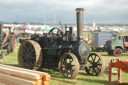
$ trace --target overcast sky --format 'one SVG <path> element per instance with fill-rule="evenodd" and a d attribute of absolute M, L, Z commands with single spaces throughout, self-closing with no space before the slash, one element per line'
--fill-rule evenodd
<path fill-rule="evenodd" d="M 53 23 L 54 21 L 54 17 L 56 14 L 56 22 L 57 24 L 60 20 L 63 24 L 70 23 L 76 23 L 76 14 L 75 9 L 78 8 L 83 8 L 85 9 L 84 16 L 84 23 L 92 23 L 95 21 L 96 23 L 113 24 L 128 24 L 128 0 L 0 0 L 0 21 L 4 21 L 13 22 L 15 21 L 20 22 L 44 22 L 44 15 L 46 19 L 46 23 Z"/>

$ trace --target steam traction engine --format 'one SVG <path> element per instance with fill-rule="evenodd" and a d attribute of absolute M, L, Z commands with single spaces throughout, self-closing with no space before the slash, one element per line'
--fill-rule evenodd
<path fill-rule="evenodd" d="M 77 17 L 77 36 L 76 36 L 72 33 L 73 31 L 72 26 L 71 28 L 70 26 L 68 31 L 66 26 L 65 28 L 65 32 L 61 31 L 60 29 L 56 28 L 51 29 L 47 35 L 42 35 L 36 34 L 32 35 L 30 40 L 25 40 L 27 41 L 22 42 L 19 48 L 18 55 L 18 62 L 20 66 L 24 68 L 36 70 L 41 67 L 46 68 L 55 68 L 59 67 L 59 70 L 62 76 L 68 78 L 75 78 L 78 73 L 79 69 L 80 68 L 84 68 L 87 73 L 93 75 L 97 75 L 95 76 L 101 75 L 104 71 L 104 62 L 102 58 L 99 54 L 91 53 L 90 54 L 90 49 L 89 47 L 81 38 L 83 23 L 83 13 L 84 9 L 80 8 L 78 8 L 76 9 Z M 56 33 L 53 32 L 56 31 Z"/>

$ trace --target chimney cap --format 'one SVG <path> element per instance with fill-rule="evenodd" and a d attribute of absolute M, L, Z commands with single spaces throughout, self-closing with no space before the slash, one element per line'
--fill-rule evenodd
<path fill-rule="evenodd" d="M 76 12 L 80 12 L 85 10 L 86 9 L 80 8 L 76 8 Z"/>

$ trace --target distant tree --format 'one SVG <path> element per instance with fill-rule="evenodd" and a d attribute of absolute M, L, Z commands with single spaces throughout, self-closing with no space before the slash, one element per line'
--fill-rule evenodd
<path fill-rule="evenodd" d="M 13 24 L 20 24 L 17 22 L 13 22 Z"/>

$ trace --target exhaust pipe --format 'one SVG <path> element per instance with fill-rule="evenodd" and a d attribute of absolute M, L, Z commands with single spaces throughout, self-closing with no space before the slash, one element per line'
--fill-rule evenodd
<path fill-rule="evenodd" d="M 82 34 L 83 29 L 82 31 L 83 27 L 83 15 L 84 9 L 82 8 L 78 8 L 76 9 L 77 21 L 77 37 L 78 41 L 79 41 L 83 33 Z"/>

